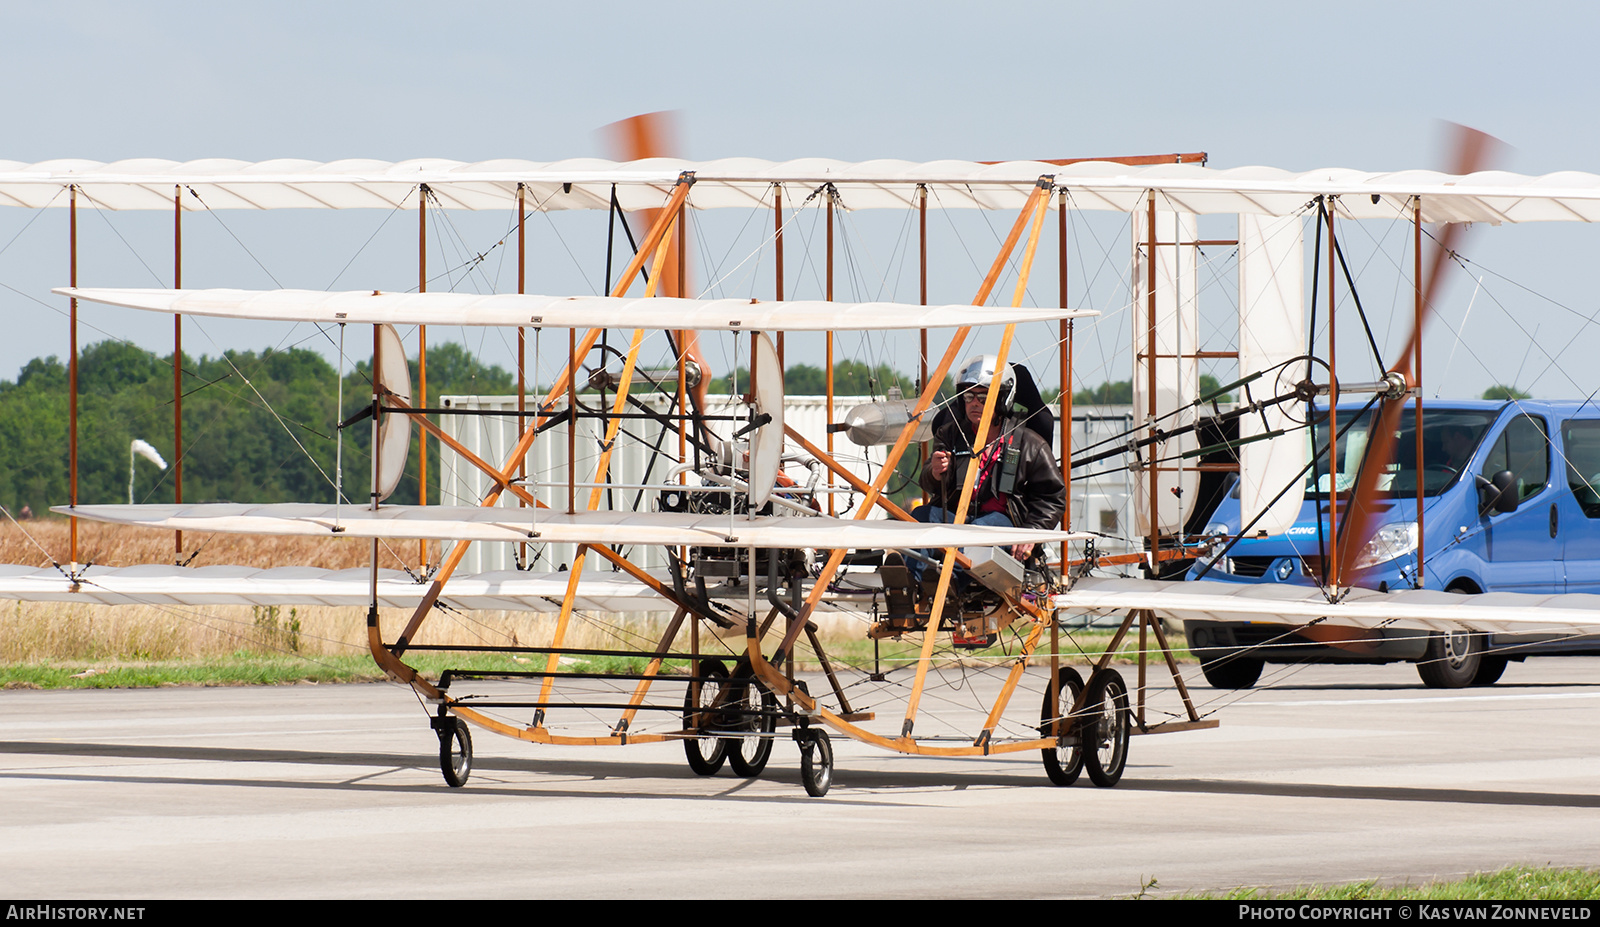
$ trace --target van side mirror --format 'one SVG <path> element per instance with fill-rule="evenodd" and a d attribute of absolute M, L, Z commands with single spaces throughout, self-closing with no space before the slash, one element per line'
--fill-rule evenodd
<path fill-rule="evenodd" d="M 1511 470 L 1501 470 L 1486 480 L 1481 476 L 1476 477 L 1480 493 L 1480 515 L 1492 511 L 1498 514 L 1504 514 L 1514 512 L 1518 506 L 1519 500 L 1515 476 Z"/>

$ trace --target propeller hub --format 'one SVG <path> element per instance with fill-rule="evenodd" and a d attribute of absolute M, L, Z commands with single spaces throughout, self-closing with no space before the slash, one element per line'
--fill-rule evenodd
<path fill-rule="evenodd" d="M 1406 377 L 1398 371 L 1390 371 L 1382 377 L 1381 384 L 1385 387 L 1380 391 L 1383 398 L 1389 400 L 1396 400 L 1404 398 L 1407 394 L 1409 387 Z"/>

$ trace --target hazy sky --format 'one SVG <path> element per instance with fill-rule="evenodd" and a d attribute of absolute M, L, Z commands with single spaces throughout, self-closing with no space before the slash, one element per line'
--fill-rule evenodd
<path fill-rule="evenodd" d="M 1207 150 L 1215 167 L 1263 164 L 1297 170 L 1328 166 L 1381 170 L 1442 166 L 1440 118 L 1477 126 L 1510 143 L 1500 167 L 1517 172 L 1600 171 L 1594 114 L 1600 110 L 1591 46 L 1599 16 L 1591 4 L 1419 3 L 843 3 L 309 3 L 59 2 L 0 2 L 8 43 L 0 68 L 9 92 L 2 159 L 265 158 L 559 158 L 610 155 L 596 128 L 638 112 L 677 109 L 684 157 L 1001 159 Z M 1596 245 L 1593 229 L 1572 226 L 1508 236 L 1502 269 L 1554 300 L 1503 309 L 1527 324 L 1520 345 L 1496 347 L 1504 357 L 1555 352 L 1535 343 L 1576 344 L 1594 304 L 1581 261 L 1555 259 Z M 309 234 L 344 236 L 299 286 L 324 286 L 383 217 L 306 217 L 225 219 L 273 273 L 285 278 Z M 138 269 L 104 223 L 88 222 L 84 283 L 153 285 L 170 260 L 169 230 L 153 218 L 120 214 L 111 223 L 153 269 Z M 0 255 L 0 281 L 39 299 L 65 280 L 63 211 L 53 209 Z M 24 335 L 0 344 L 0 379 L 34 355 L 65 352 L 65 328 L 36 303 L 5 289 L 0 307 Z M 239 249 L 223 231 L 192 221 L 186 232 L 186 285 L 272 285 L 266 280 L 207 277 L 207 254 Z M 1487 355 L 1476 367 L 1451 361 L 1449 387 L 1468 391 L 1527 371 L 1526 362 L 1499 371 Z M 1571 393 L 1583 379 L 1522 377 L 1542 396 Z M 0 245 L 12 239 L 31 215 L 0 210 Z M 162 347 L 149 319 L 111 332 Z M 1472 311 L 1487 336 L 1509 327 L 1484 304 Z M 414 254 L 397 244 L 389 261 L 402 273 Z M 185 340 L 196 354 L 216 348 Z M 1474 242 L 1509 230 L 1486 229 Z"/>

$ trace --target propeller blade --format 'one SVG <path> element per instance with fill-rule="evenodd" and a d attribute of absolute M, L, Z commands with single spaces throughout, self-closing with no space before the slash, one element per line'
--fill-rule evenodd
<path fill-rule="evenodd" d="M 1336 571 L 1332 578 L 1345 585 L 1354 568 L 1354 562 L 1378 529 L 1378 480 L 1395 459 L 1397 435 L 1407 396 L 1385 398 L 1380 403 L 1361 466 L 1340 526 Z M 1418 357 L 1423 326 L 1431 313 L 1438 287 L 1462 233 L 1460 223 L 1449 223 L 1441 227 L 1424 284 L 1420 311 L 1391 370 L 1403 376 L 1408 389 L 1418 386 Z M 1452 173 L 1461 176 L 1483 170 L 1501 143 L 1492 136 L 1469 127 L 1454 125 L 1455 134 Z"/>
<path fill-rule="evenodd" d="M 677 156 L 675 111 L 662 111 L 636 115 L 608 125 L 603 130 L 615 161 L 627 161 Z M 712 376 L 710 367 L 699 346 L 697 332 L 690 330 L 681 332 L 682 344 L 676 344 L 678 336 L 673 336 L 678 351 L 689 361 L 698 365 L 702 373 L 698 383 L 689 390 L 692 407 L 697 412 L 704 411 L 707 392 Z M 668 251 L 657 286 L 656 294 L 667 297 L 688 297 L 687 280 L 679 277 L 679 244 L 675 233 L 668 241 Z M 659 217 L 661 210 L 649 209 L 636 212 L 642 220 L 642 230 L 652 228 Z M 701 421 L 699 428 L 703 438 L 715 446 L 720 443 Z"/>

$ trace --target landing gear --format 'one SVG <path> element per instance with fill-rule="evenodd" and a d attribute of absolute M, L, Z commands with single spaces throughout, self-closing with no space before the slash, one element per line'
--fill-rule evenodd
<path fill-rule="evenodd" d="M 833 767 L 833 756 L 829 737 L 825 729 L 805 728 L 796 731 L 794 736 L 799 743 L 801 751 L 801 776 L 806 792 L 813 797 L 822 797 L 830 790 Z"/>
<path fill-rule="evenodd" d="M 1083 745 L 1084 764 L 1092 781 L 1099 787 L 1112 787 L 1119 782 L 1126 764 L 1131 716 L 1127 687 L 1119 673 L 1109 668 L 1093 673 L 1088 685 L 1084 717 L 1077 725 Z"/>
<path fill-rule="evenodd" d="M 440 768 L 446 783 L 453 788 L 462 788 L 466 783 L 470 775 L 472 763 L 472 746 L 470 733 L 467 724 L 460 718 L 445 716 L 434 719 L 434 726 L 440 741 Z"/>
<path fill-rule="evenodd" d="M 1057 679 L 1056 693 L 1047 685 L 1042 706 L 1040 733 L 1041 737 L 1057 736 L 1058 744 L 1053 748 L 1046 748 L 1041 751 L 1045 770 L 1052 783 L 1059 786 L 1070 786 L 1078 779 L 1084 764 L 1084 751 L 1081 737 L 1077 737 L 1077 727 L 1070 716 L 1072 708 L 1084 686 L 1080 674 L 1073 668 L 1061 666 Z M 1071 736 L 1077 741 L 1069 746 L 1062 742 Z"/>
<path fill-rule="evenodd" d="M 691 683 L 685 697 L 684 726 L 686 731 L 700 731 L 707 727 L 716 715 L 713 710 L 724 693 L 728 672 L 720 661 L 703 660 L 696 671 L 702 682 Z M 690 767 L 697 775 L 712 776 L 721 769 L 727 754 L 727 741 L 714 737 L 705 736 L 684 740 L 685 753 Z"/>

